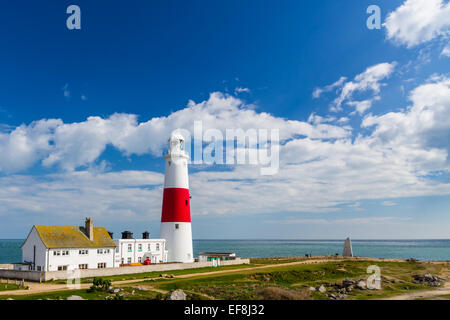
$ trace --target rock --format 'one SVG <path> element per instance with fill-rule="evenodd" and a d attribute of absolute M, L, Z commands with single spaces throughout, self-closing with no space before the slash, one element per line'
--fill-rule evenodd
<path fill-rule="evenodd" d="M 337 298 L 340 299 L 344 299 L 348 297 L 346 294 L 340 294 L 340 296 L 339 294 Z"/>
<path fill-rule="evenodd" d="M 336 296 L 334 294 L 330 294 L 330 296 L 329 297 L 333 299 L 336 299 Z"/>
<path fill-rule="evenodd" d="M 13 300 L 15 299 L 9 298 L 6 299 L 9 300 Z"/>
<path fill-rule="evenodd" d="M 263 277 L 263 280 L 267 282 L 272 280 L 271 279 L 270 277 L 269 277 Z"/>
<path fill-rule="evenodd" d="M 353 291 L 354 287 L 355 286 L 351 285 L 347 287 L 346 288 L 346 292 L 349 292 Z"/>
<path fill-rule="evenodd" d="M 114 291 L 113 289 L 111 293 L 114 293 L 115 294 L 120 292 L 122 290 L 119 288 L 115 288 Z"/>
<path fill-rule="evenodd" d="M 356 281 L 354 280 L 348 279 L 346 279 L 342 281 L 342 285 L 345 287 L 349 287 L 350 286 L 355 285 Z"/>
<path fill-rule="evenodd" d="M 85 299 L 80 296 L 76 295 L 72 295 L 72 296 L 67 297 L 67 300 L 87 300 Z"/>
<path fill-rule="evenodd" d="M 172 274 L 171 273 L 170 278 L 175 278 L 175 275 Z"/>
<path fill-rule="evenodd" d="M 309 287 L 309 290 L 313 292 L 316 291 L 316 288 L 312 287 Z"/>
<path fill-rule="evenodd" d="M 365 290 L 367 287 L 365 282 L 364 281 L 360 281 L 356 284 L 356 288 L 357 288 L 361 290 Z"/>
<path fill-rule="evenodd" d="M 317 287 L 316 290 L 317 290 L 321 293 L 325 293 L 327 291 L 325 287 L 326 286 L 321 285 Z"/>
<path fill-rule="evenodd" d="M 132 290 L 131 295 L 134 295 L 135 294 L 135 290 Z"/>
<path fill-rule="evenodd" d="M 176 290 L 171 292 L 171 293 L 167 299 L 165 300 L 186 300 L 186 295 L 183 290 L 179 289 Z"/>
<path fill-rule="evenodd" d="M 144 287 L 137 287 L 138 290 L 143 291 L 148 291 L 148 289 Z"/>

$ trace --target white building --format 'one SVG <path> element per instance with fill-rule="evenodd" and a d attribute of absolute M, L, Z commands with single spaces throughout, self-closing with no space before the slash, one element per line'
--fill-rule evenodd
<path fill-rule="evenodd" d="M 114 266 L 114 254 L 116 245 L 105 228 L 101 227 L 94 227 L 91 219 L 86 218 L 85 227 L 73 226 L 54 226 L 34 225 L 31 230 L 22 246 L 22 263 L 15 264 L 14 269 L 19 270 L 53 271 L 64 270 L 86 269 L 109 268 Z"/>
<path fill-rule="evenodd" d="M 152 264 L 167 262 L 167 257 L 168 253 L 166 249 L 166 239 L 148 239 L 148 232 L 144 232 L 142 239 L 134 239 L 131 232 L 126 231 L 122 233 L 122 239 L 115 239 L 114 241 L 116 245 L 114 266 L 119 267 L 120 265 L 138 263 L 144 264 L 147 259 Z"/>

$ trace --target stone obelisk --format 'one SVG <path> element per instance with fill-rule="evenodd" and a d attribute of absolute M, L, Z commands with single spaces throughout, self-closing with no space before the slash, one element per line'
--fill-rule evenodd
<path fill-rule="evenodd" d="M 345 242 L 343 252 L 343 257 L 353 257 L 353 254 L 351 241 L 349 237 L 345 240 Z"/>

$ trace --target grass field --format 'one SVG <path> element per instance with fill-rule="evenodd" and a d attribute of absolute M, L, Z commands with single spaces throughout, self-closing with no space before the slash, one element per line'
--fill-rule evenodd
<path fill-rule="evenodd" d="M 435 289 L 427 286 L 413 283 L 413 275 L 429 273 L 447 278 L 450 274 L 449 264 L 439 263 L 387 261 L 341 260 L 313 264 L 301 264 L 281 265 L 279 264 L 300 261 L 305 259 L 285 258 L 270 258 L 266 259 L 252 259 L 251 265 L 244 265 L 171 271 L 166 274 L 173 274 L 176 278 L 164 278 L 158 277 L 162 272 L 157 272 L 124 276 L 106 277 L 112 281 L 142 279 L 138 282 L 119 284 L 123 289 L 120 295 L 125 299 L 164 299 L 172 290 L 181 289 L 185 291 L 188 299 L 222 299 L 229 300 L 280 299 L 305 300 L 309 299 L 320 300 L 330 299 L 329 295 L 333 285 L 347 278 L 357 280 L 364 280 L 368 278 L 367 268 L 371 265 L 376 265 L 381 269 L 382 285 L 380 290 L 362 290 L 356 289 L 348 293 L 346 299 L 357 300 L 382 298 L 411 292 L 417 290 L 430 290 Z M 114 298 L 108 292 L 88 292 L 88 290 L 77 290 L 34 295 L 10 296 L 14 299 L 64 299 L 73 294 L 78 295 L 86 299 L 97 299 Z M 327 289 L 327 293 L 311 292 L 309 288 L 324 285 Z M 213 271 L 224 271 L 226 272 L 212 274 Z M 1 300 L 8 296 L 0 296 Z M 253 267 L 265 267 L 255 269 Z"/>
<path fill-rule="evenodd" d="M 20 288 L 20 286 L 16 284 L 12 284 L 0 283 L 0 291 L 15 290 L 16 290 Z"/>

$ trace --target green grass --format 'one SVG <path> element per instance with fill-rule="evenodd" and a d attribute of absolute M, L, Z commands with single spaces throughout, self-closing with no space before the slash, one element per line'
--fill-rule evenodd
<path fill-rule="evenodd" d="M 304 260 L 303 258 L 271 258 L 269 259 L 253 259 L 250 265 L 227 266 L 215 268 L 203 268 L 139 274 L 124 276 L 104 277 L 113 281 L 136 279 L 143 279 L 141 282 L 133 283 L 134 286 L 147 287 L 149 291 L 133 289 L 124 284 L 124 299 L 162 299 L 166 296 L 153 291 L 152 288 L 168 291 L 183 289 L 187 294 L 189 299 L 199 300 L 204 299 L 248 300 L 259 299 L 313 299 L 320 300 L 329 299 L 326 295 L 308 290 L 309 286 L 316 287 L 322 284 L 329 290 L 333 284 L 341 281 L 346 278 L 357 280 L 365 280 L 369 275 L 366 271 L 368 266 L 375 265 L 381 268 L 382 282 L 381 290 L 355 290 L 347 294 L 347 299 L 377 299 L 423 289 L 429 290 L 434 288 L 412 283 L 414 274 L 432 273 L 438 275 L 449 274 L 449 264 L 433 264 L 421 262 L 401 262 L 348 260 L 336 259 L 336 261 L 314 264 L 279 265 L 279 264 Z M 90 293 L 84 290 L 61 292 L 19 297 L 26 299 L 64 299 L 72 294 L 79 295 L 87 299 L 105 299 L 108 293 Z M 198 275 L 186 278 L 158 278 L 161 273 L 173 274 L 176 276 L 194 273 Z M 238 270 L 238 272 L 219 274 L 210 273 L 218 270 Z M 266 268 L 250 270 L 251 267 L 268 265 L 277 264 Z M 131 290 L 135 290 L 135 294 L 131 295 Z"/>
<path fill-rule="evenodd" d="M 228 270 L 243 269 L 248 268 L 253 266 L 257 266 L 257 264 L 249 264 L 245 265 L 244 264 L 240 265 L 234 265 L 215 267 L 207 267 L 191 269 L 175 270 L 159 271 L 143 273 L 129 274 L 110 276 L 105 276 L 101 278 L 113 281 L 120 281 L 140 279 L 151 279 L 158 278 L 162 274 L 175 275 L 173 276 L 181 275 L 197 273 L 205 273 L 223 270 Z M 82 278 L 80 282 L 83 283 L 91 283 L 93 280 L 93 276 L 88 278 Z M 54 281 L 48 281 L 48 283 L 64 284 L 67 280 L 56 280 Z"/>
<path fill-rule="evenodd" d="M 66 300 L 68 296 L 76 295 L 89 300 L 105 300 L 106 296 L 112 297 L 116 295 L 108 292 L 101 291 L 91 292 L 85 288 L 80 290 L 70 290 L 48 293 L 35 294 L 31 295 L 9 296 L 0 296 L 0 300 L 4 300 L 10 298 L 17 300 Z M 122 287 L 123 291 L 119 293 L 123 296 L 124 300 L 152 300 L 156 299 L 161 295 L 158 293 L 153 291 L 149 291 L 139 290 L 135 288 L 129 287 Z M 134 294 L 131 293 L 134 291 Z"/>
<path fill-rule="evenodd" d="M 12 284 L 0 283 L 0 291 L 15 290 L 16 290 L 20 289 L 20 286 L 16 284 Z"/>
<path fill-rule="evenodd" d="M 379 266 L 384 277 L 381 290 L 356 290 L 348 294 L 348 299 L 369 299 L 380 298 L 408 292 L 412 290 L 427 289 L 431 288 L 412 283 L 412 275 L 425 272 L 440 273 L 442 267 L 420 263 L 369 261 L 356 261 L 340 261 L 309 265 L 276 266 L 257 270 L 242 270 L 242 272 L 222 275 L 210 275 L 206 274 L 183 279 L 162 279 L 150 282 L 152 286 L 168 291 L 178 289 L 188 290 L 208 295 L 217 299 L 261 299 L 262 297 L 259 293 L 265 288 L 273 287 L 296 292 L 307 289 L 310 285 L 314 287 L 323 284 L 329 289 L 331 283 L 339 282 L 346 278 L 359 279 L 365 279 L 369 276 L 366 272 L 368 266 L 375 264 Z M 313 299 L 329 299 L 325 295 L 318 293 L 311 293 Z"/>

